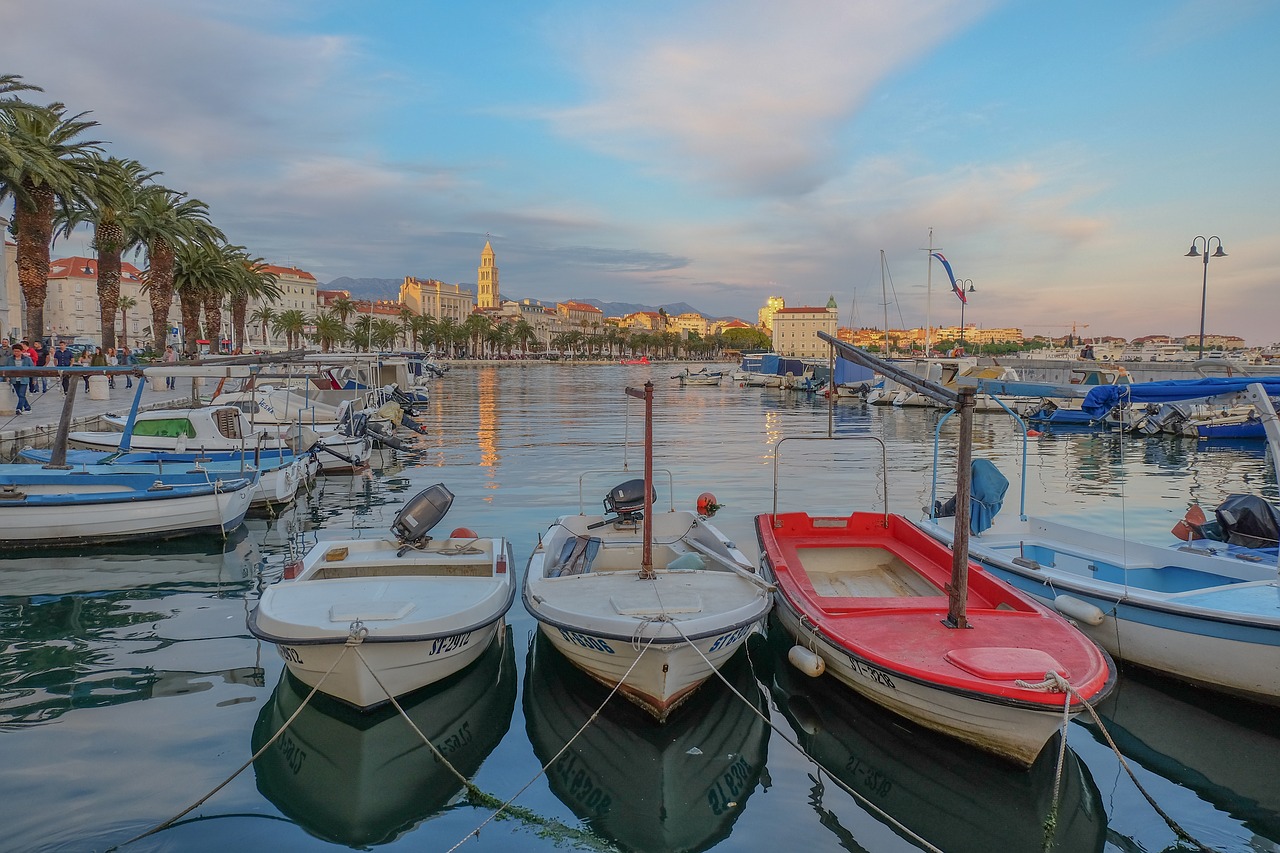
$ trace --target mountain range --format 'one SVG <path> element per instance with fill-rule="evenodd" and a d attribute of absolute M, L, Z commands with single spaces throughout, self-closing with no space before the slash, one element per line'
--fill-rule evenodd
<path fill-rule="evenodd" d="M 402 279 L 394 279 L 340 277 L 321 287 L 323 289 L 348 291 L 353 299 L 384 300 L 397 300 Z M 598 307 L 606 316 L 621 316 L 642 311 L 657 311 L 662 308 L 671 316 L 687 313 L 696 313 L 710 320 L 731 319 L 706 314 L 684 302 L 672 303 L 655 306 L 637 303 L 607 302 L 592 298 L 574 298 L 570 301 L 580 302 Z M 504 299 L 520 299 L 504 293 Z"/>

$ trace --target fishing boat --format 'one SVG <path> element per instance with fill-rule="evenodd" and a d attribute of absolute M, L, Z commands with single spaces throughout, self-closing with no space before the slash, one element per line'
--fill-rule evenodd
<path fill-rule="evenodd" d="M 599 512 L 560 516 L 550 527 L 529 558 L 523 586 L 523 603 L 550 642 L 575 665 L 663 721 L 736 652 L 750 634 L 760 629 L 770 608 L 770 589 L 741 551 L 707 520 L 719 506 L 708 492 L 699 499 L 698 512 L 673 508 L 655 514 L 652 459 L 652 382 L 648 382 L 642 390 L 629 388 L 626 393 L 645 400 L 645 478 L 627 480 L 609 491 Z"/>
<path fill-rule="evenodd" d="M 1111 420 L 1118 420 L 1123 409 L 1118 408 L 1101 414 L 1085 412 L 1081 407 L 1084 398 L 1093 387 L 1104 385 L 1124 386 L 1130 384 L 1131 378 L 1125 368 L 1091 364 L 1070 369 L 1069 388 L 1040 396 L 1039 401 L 1024 409 L 1026 419 L 1032 423 L 1059 426 L 1092 426 Z"/>
<path fill-rule="evenodd" d="M 713 372 L 709 371 L 705 367 L 696 372 L 691 373 L 687 367 L 680 373 L 673 377 L 677 379 L 682 387 L 703 386 L 718 386 L 721 382 L 723 375 L 720 371 Z"/>
<path fill-rule="evenodd" d="M 158 473 L 100 466 L 61 468 L 15 463 L 0 466 L 0 544 L 12 548 L 101 543 L 148 539 L 163 539 L 210 533 L 225 533 L 240 525 L 249 507 L 258 473 L 252 469 L 228 478 L 208 471 Z"/>
<path fill-rule="evenodd" d="M 790 656 L 799 669 L 816 677 L 827 671 L 862 695 L 920 725 L 948 735 L 1023 766 L 1030 766 L 1062 722 L 1111 690 L 1116 674 L 1110 658 L 1061 616 L 970 562 L 960 535 L 954 550 L 935 540 L 905 518 L 888 511 L 887 482 L 880 512 L 856 511 L 846 516 L 777 511 L 783 446 L 792 441 L 874 441 L 879 445 L 881 470 L 887 480 L 887 449 L 878 436 L 784 438 L 775 445 L 773 509 L 755 518 L 764 575 L 777 585 L 775 613 L 796 644 Z M 821 337 L 843 354 L 946 401 L 949 397 L 960 415 L 959 470 L 968 475 L 972 443 L 973 391 L 965 388 L 958 394 L 905 373 L 894 366 L 820 332 Z M 957 483 L 957 527 L 967 534 L 970 521 L 968 477 Z"/>
<path fill-rule="evenodd" d="M 1107 819 L 1100 792 L 1085 763 L 1067 745 L 1059 767 L 1059 751 L 1051 746 L 1027 770 L 907 722 L 832 679 L 807 678 L 788 662 L 789 639 L 771 626 L 768 645 L 752 658 L 805 754 L 863 799 L 867 812 L 899 834 L 916 835 L 918 847 L 955 853 L 1052 850 L 1101 853 L 1107 841 Z M 815 786 L 812 806 L 823 816 L 843 810 L 844 793 Z M 843 850 L 879 850 L 874 836 L 859 822 L 859 837 L 852 844 L 841 836 Z"/>
<path fill-rule="evenodd" d="M 408 697 L 400 704 L 413 727 L 390 705 L 365 714 L 322 694 L 308 700 L 311 689 L 286 670 L 254 724 L 251 743 L 254 754 L 267 747 L 253 762 L 258 790 L 288 817 L 322 840 L 360 850 L 391 842 L 453 805 L 464 788 L 464 780 L 472 777 L 505 736 L 511 724 L 517 692 L 516 661 L 510 630 L 507 626 L 473 665 Z M 268 747 L 267 743 L 282 729 L 286 730 Z"/>
<path fill-rule="evenodd" d="M 491 643 L 514 599 L 510 544 L 502 537 L 483 538 L 464 528 L 455 529 L 447 539 L 433 540 L 428 533 L 447 513 L 454 497 L 442 483 L 421 491 L 399 511 L 391 528 L 392 537 L 319 541 L 280 582 L 267 588 L 248 618 L 249 631 L 258 638 L 276 645 L 291 672 L 303 682 L 361 709 L 372 708 L 452 675 L 475 661 Z"/>
<path fill-rule="evenodd" d="M 1024 498 L 1017 517 L 995 516 L 989 528 L 968 539 L 967 553 L 984 567 L 1072 618 L 1080 629 L 1119 659 L 1204 687 L 1264 703 L 1280 704 L 1280 582 L 1277 578 L 1280 512 L 1256 495 L 1232 496 L 1217 506 L 1213 523 L 1197 505 L 1173 530 L 1178 540 L 1164 546 L 1101 533 L 1093 525 L 1063 517 L 1039 518 L 1027 514 Z M 1178 383 L 1142 383 L 1119 389 L 1105 385 L 1088 393 L 1084 410 L 1107 411 L 1120 395 L 1172 397 L 1188 389 Z M 1252 378 L 1228 393 L 1246 394 L 1259 408 L 1263 422 L 1272 432 L 1273 450 L 1280 450 L 1280 426 L 1263 383 Z M 935 510 L 920 526 L 944 544 L 952 541 L 954 526 Z"/>

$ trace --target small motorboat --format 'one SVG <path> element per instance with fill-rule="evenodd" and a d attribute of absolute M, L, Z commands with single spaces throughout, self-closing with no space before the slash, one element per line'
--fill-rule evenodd
<path fill-rule="evenodd" d="M 290 671 L 303 682 L 358 708 L 368 709 L 452 675 L 475 661 L 491 643 L 515 597 L 510 544 L 502 537 L 483 538 L 464 528 L 455 529 L 447 539 L 433 540 L 428 534 L 452 505 L 453 494 L 441 483 L 423 490 L 399 511 L 391 528 L 392 538 L 319 541 L 298 565 L 286 569 L 285 578 L 265 590 L 247 622 L 252 635 L 277 645 Z"/>
<path fill-rule="evenodd" d="M 739 549 L 707 520 L 719 506 L 708 492 L 699 501 L 698 512 L 681 510 L 653 513 L 651 418 L 653 384 L 649 381 L 642 392 L 628 388 L 627 393 L 646 400 L 646 478 L 627 480 L 611 490 L 604 500 L 604 512 L 564 515 L 553 523 L 530 557 L 523 586 L 523 603 L 551 644 L 575 665 L 663 721 L 708 678 L 725 663 L 753 632 L 760 631 L 771 606 L 771 589 Z"/>
<path fill-rule="evenodd" d="M 1115 669 L 1109 657 L 1061 616 L 981 568 L 963 561 L 967 573 L 957 579 L 952 551 L 901 516 L 884 511 L 831 516 L 794 512 L 778 513 L 776 491 L 773 512 L 755 517 L 764 574 L 777 585 L 776 614 L 795 642 L 790 657 L 797 668 L 816 677 L 826 671 L 866 697 L 914 722 L 1028 767 L 1069 715 L 1107 694 L 1115 682 Z M 964 590 L 958 619 L 953 590 Z M 777 462 L 784 438 L 774 451 Z M 1063 681 L 1074 691 L 1065 695 Z"/>
<path fill-rule="evenodd" d="M 682 387 L 697 386 L 719 386 L 723 377 L 723 373 L 708 371 L 705 367 L 696 372 L 690 372 L 687 367 L 680 373 L 671 378 L 677 379 Z"/>

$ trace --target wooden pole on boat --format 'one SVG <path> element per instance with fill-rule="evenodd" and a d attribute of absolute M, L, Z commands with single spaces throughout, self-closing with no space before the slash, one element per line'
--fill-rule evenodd
<path fill-rule="evenodd" d="M 642 561 L 640 579 L 652 579 L 656 577 L 653 571 L 652 556 L 653 464 L 652 418 L 654 384 L 647 380 L 642 391 L 632 388 L 627 388 L 626 393 L 631 396 L 643 399 L 645 403 L 644 432 L 644 484 Z"/>
<path fill-rule="evenodd" d="M 960 432 L 957 459 L 957 479 L 952 575 L 948 590 L 948 616 L 945 624 L 954 628 L 967 628 L 968 557 L 970 532 L 973 411 L 975 403 L 975 389 L 962 387 L 959 391 L 956 407 L 959 416 Z"/>
<path fill-rule="evenodd" d="M 70 468 L 66 461 L 68 441 L 72 411 L 79 382 L 79 377 L 73 375 L 67 386 L 63 407 L 56 430 L 51 457 L 45 468 L 65 470 Z"/>

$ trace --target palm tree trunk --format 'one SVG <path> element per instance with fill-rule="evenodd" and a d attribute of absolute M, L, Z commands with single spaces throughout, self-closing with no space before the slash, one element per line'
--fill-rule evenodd
<path fill-rule="evenodd" d="M 189 293 L 184 289 L 178 292 L 184 337 L 183 341 L 184 353 L 198 354 L 198 343 L 200 331 L 199 324 L 200 319 L 201 301 L 198 294 Z"/>
<path fill-rule="evenodd" d="M 121 257 L 121 248 L 123 241 L 123 231 L 117 223 L 98 226 L 95 238 L 95 243 L 98 249 L 97 290 L 100 308 L 101 338 L 104 349 L 116 346 L 115 324 L 120 293 Z"/>
<path fill-rule="evenodd" d="M 153 316 L 152 328 L 154 351 L 159 354 L 164 352 L 169 328 L 169 314 L 173 296 L 173 271 L 175 255 L 173 247 L 164 239 L 154 241 L 149 248 L 148 291 Z"/>
<path fill-rule="evenodd" d="M 247 343 L 246 322 L 248 299 L 247 295 L 239 294 L 232 297 L 231 308 L 233 335 L 232 333 L 233 342 L 232 346 L 233 351 L 245 349 Z"/>
<path fill-rule="evenodd" d="M 221 352 L 222 293 L 211 293 L 203 297 L 203 306 L 205 321 L 205 338 L 211 342 L 211 352 Z"/>
<path fill-rule="evenodd" d="M 26 303 L 26 334 L 33 340 L 42 340 L 44 329 L 44 305 L 46 300 L 55 200 L 55 194 L 46 186 L 37 187 L 28 183 L 25 190 L 36 200 L 35 210 L 27 209 L 15 204 L 14 221 L 18 247 L 17 252 L 18 278 Z"/>

